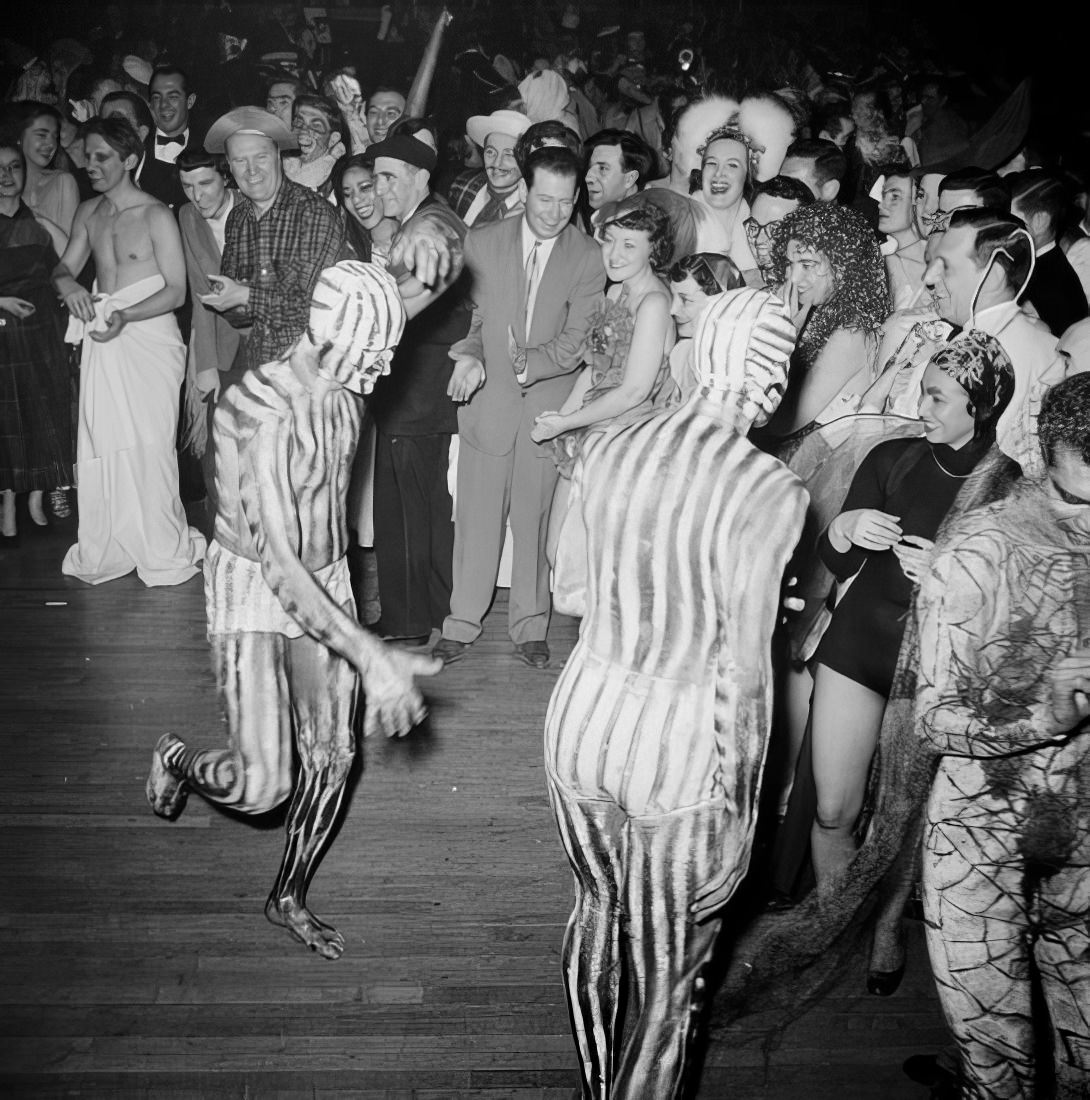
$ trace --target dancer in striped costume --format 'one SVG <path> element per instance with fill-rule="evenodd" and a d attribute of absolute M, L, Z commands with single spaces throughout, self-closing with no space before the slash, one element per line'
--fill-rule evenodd
<path fill-rule="evenodd" d="M 278 878 L 266 905 L 266 916 L 325 958 L 338 958 L 345 938 L 306 909 L 306 889 L 335 825 L 354 752 L 354 717 L 360 680 L 366 696 L 365 733 L 405 734 L 425 713 L 412 676 L 435 673 L 440 662 L 388 648 L 357 622 L 346 562 L 345 499 L 362 417 L 362 399 L 385 372 L 404 327 L 405 313 L 393 278 L 374 266 L 348 260 L 322 272 L 313 295 L 307 330 L 284 357 L 249 372 L 218 401 L 214 422 L 218 508 L 205 571 L 208 630 L 229 731 L 227 749 L 195 749 L 169 732 L 159 739 L 146 791 L 154 812 L 171 819 L 183 810 L 189 787 L 210 800 L 244 813 L 265 813 L 291 795 L 293 739 L 302 767 L 286 821 L 287 843 Z"/>
<path fill-rule="evenodd" d="M 784 568 L 801 531 L 807 498 L 801 485 L 782 463 L 755 449 L 744 437 L 754 420 L 766 420 L 782 396 L 795 335 L 782 303 L 768 292 L 745 289 L 726 294 L 712 305 L 696 334 L 694 359 L 702 384 L 683 407 L 608 430 L 588 442 L 574 472 L 572 508 L 581 508 L 587 531 L 586 591 L 564 578 L 565 611 L 585 614 L 579 640 L 554 690 L 546 722 L 546 765 L 554 811 L 575 878 L 576 902 L 563 945 L 564 976 L 587 1100 L 668 1100 L 682 1092 L 705 967 L 720 929 L 718 915 L 747 869 L 769 728 L 772 695 L 770 649 Z M 614 1047 L 625 1029 L 617 1007 L 626 1000 L 635 1014 L 614 1067 Z"/>

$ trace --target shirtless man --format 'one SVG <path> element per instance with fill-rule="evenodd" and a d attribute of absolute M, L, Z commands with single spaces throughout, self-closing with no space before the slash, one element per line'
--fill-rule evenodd
<path fill-rule="evenodd" d="M 79 206 L 69 244 L 54 274 L 54 285 L 85 338 L 82 351 L 77 462 L 79 516 L 78 543 L 67 552 L 62 571 L 96 585 L 136 570 L 146 585 L 179 584 L 196 574 L 205 549 L 204 537 L 188 526 L 179 498 L 175 438 L 185 351 L 173 312 L 185 298 L 185 268 L 178 227 L 167 206 L 137 188 L 131 177 L 142 156 L 141 140 L 124 118 L 94 118 L 84 126 L 88 176 L 99 196 Z M 74 277 L 93 253 L 98 277 L 94 296 L 78 284 Z"/>
<path fill-rule="evenodd" d="M 388 648 L 357 622 L 346 562 L 347 534 L 345 504 L 348 479 L 359 436 L 364 397 L 388 369 L 406 315 L 393 278 L 370 264 L 347 260 L 322 272 L 314 292 L 306 330 L 285 356 L 249 372 L 218 401 L 214 421 L 217 515 L 206 568 L 208 631 L 228 727 L 227 749 L 191 747 L 171 733 L 156 745 L 146 796 L 157 814 L 172 819 L 183 809 L 189 787 L 214 802 L 251 815 L 268 811 L 292 794 L 293 733 L 301 770 L 286 821 L 287 842 L 279 874 L 265 908 L 268 919 L 324 957 L 336 960 L 344 950 L 344 937 L 306 908 L 306 889 L 335 827 L 353 754 L 357 688 L 362 679 L 366 704 L 365 733 L 405 734 L 425 713 L 412 676 L 432 674 L 442 666 L 438 661 Z"/>

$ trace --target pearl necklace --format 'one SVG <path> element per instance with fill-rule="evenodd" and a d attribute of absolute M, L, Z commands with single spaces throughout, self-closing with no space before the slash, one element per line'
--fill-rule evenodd
<path fill-rule="evenodd" d="M 939 460 L 933 449 L 931 449 L 931 455 L 936 464 L 943 473 L 952 478 L 957 479 L 965 479 L 971 476 L 972 471 L 966 474 L 956 474 L 946 469 Z"/>

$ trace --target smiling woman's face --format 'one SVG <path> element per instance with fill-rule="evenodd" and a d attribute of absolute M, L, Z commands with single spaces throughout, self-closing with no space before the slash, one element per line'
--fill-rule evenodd
<path fill-rule="evenodd" d="M 368 169 L 361 167 L 350 167 L 344 174 L 341 185 L 341 196 L 345 209 L 358 223 L 369 228 L 381 218 L 381 207 L 377 202 L 373 175 Z"/>
<path fill-rule="evenodd" d="M 748 152 L 744 144 L 733 139 L 725 138 L 710 143 L 704 153 L 702 163 L 701 188 L 704 201 L 714 209 L 731 209 L 742 200 L 747 173 Z"/>
<path fill-rule="evenodd" d="M 787 258 L 789 265 L 789 278 L 798 290 L 800 304 L 815 307 L 821 306 L 831 298 L 836 288 L 835 278 L 832 267 L 825 254 L 795 240 L 790 240 L 787 249 Z"/>

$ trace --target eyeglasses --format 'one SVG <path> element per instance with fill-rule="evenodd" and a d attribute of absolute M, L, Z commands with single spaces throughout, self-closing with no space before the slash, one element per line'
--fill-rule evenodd
<path fill-rule="evenodd" d="M 751 216 L 744 219 L 743 224 L 748 239 L 753 245 L 762 240 L 771 240 L 772 230 L 779 224 L 779 220 L 770 221 L 764 225 Z"/>

